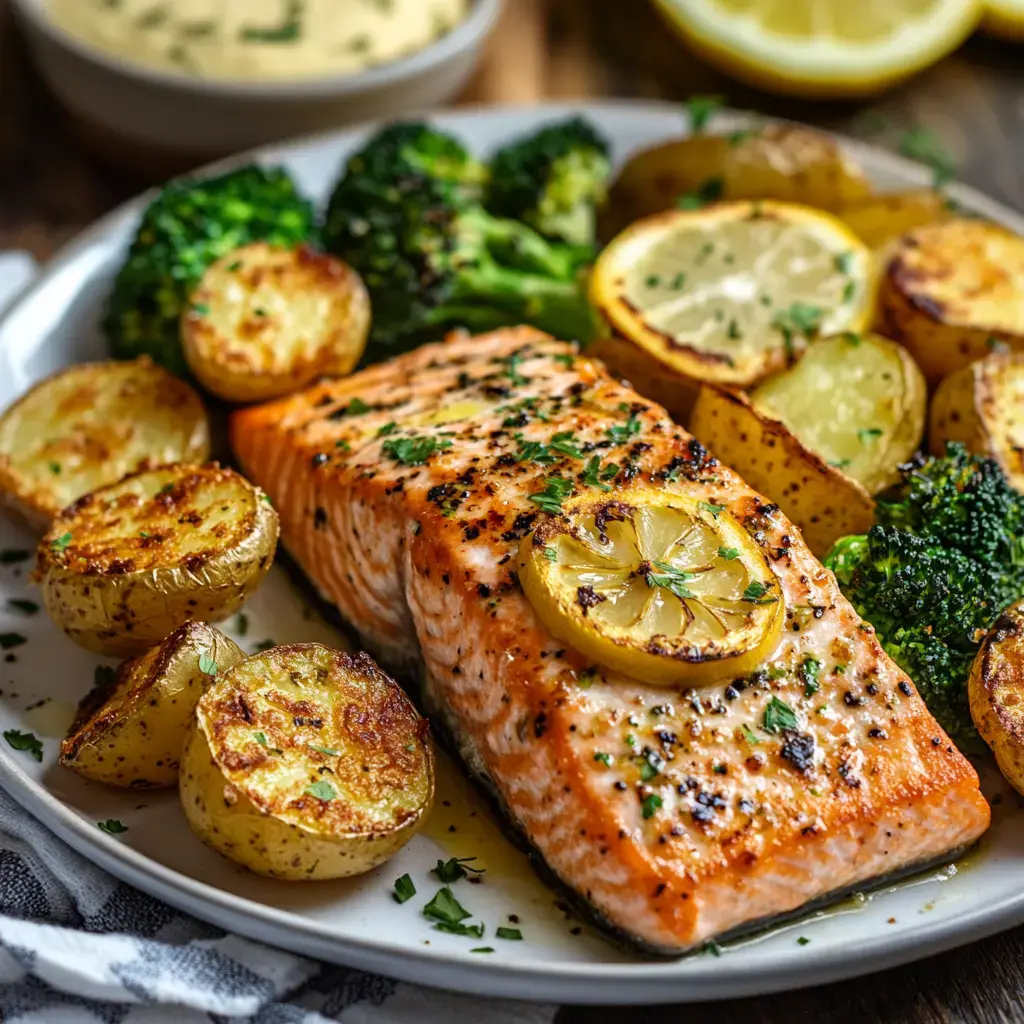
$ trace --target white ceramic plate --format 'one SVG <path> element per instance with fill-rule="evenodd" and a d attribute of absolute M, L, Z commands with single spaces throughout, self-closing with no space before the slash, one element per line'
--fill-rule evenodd
<path fill-rule="evenodd" d="M 722 949 L 720 956 L 700 955 L 673 962 L 646 962 L 618 950 L 568 917 L 491 820 L 487 809 L 449 764 L 442 771 L 437 804 L 426 830 L 386 866 L 356 880 L 302 885 L 274 882 L 247 873 L 205 848 L 194 838 L 180 813 L 176 793 L 120 793 L 90 784 L 56 765 L 57 746 L 79 697 L 92 685 L 96 659 L 71 643 L 45 617 L 8 609 L 8 598 L 34 598 L 26 563 L 0 566 L 0 633 L 22 633 L 28 642 L 0 655 L 0 729 L 30 730 L 45 740 L 42 763 L 0 742 L 0 785 L 63 838 L 121 879 L 217 925 L 302 953 L 426 984 L 488 995 L 582 1003 L 636 1003 L 717 999 L 821 983 L 909 961 L 1024 921 L 1024 817 L 1013 799 L 1003 798 L 983 847 L 963 862 Z M 109 215 L 58 256 L 0 323 L 0 406 L 5 405 L 34 381 L 61 366 L 104 354 L 97 322 L 111 279 L 144 200 L 138 200 Z M 248 632 L 237 640 L 250 649 L 262 639 L 340 641 L 278 568 L 247 608 Z M 488 931 L 480 941 L 435 932 L 418 911 L 439 885 L 427 872 L 439 857 L 476 856 L 486 871 L 481 884 L 456 883 L 457 896 Z M 633 149 L 682 132 L 682 112 L 670 105 L 612 104 L 581 107 L 613 139 L 618 160 Z M 259 152 L 260 160 L 286 163 L 312 195 L 324 196 L 342 158 L 359 136 L 348 132 Z M 448 114 L 436 118 L 480 151 L 571 109 L 563 107 L 495 109 Z M 928 172 L 871 146 L 849 143 L 880 189 L 925 185 Z M 968 189 L 953 190 L 962 203 L 1024 233 L 1023 219 Z M 391 898 L 392 881 L 408 871 L 417 887 L 418 897 L 400 906 Z M 0 522 L 0 549 L 32 549 L 34 538 Z M 494 939 L 494 926 L 509 923 L 509 915 L 518 916 L 523 942 Z M 116 839 L 99 831 L 96 821 L 120 818 L 130 829 Z M 490 955 L 469 952 L 482 944 L 496 948 Z"/>

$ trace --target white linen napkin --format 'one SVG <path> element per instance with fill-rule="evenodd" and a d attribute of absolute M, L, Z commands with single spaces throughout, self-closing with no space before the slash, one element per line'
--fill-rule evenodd
<path fill-rule="evenodd" d="M 213 1020 L 265 1024 L 459 1024 L 551 1024 L 557 1007 L 465 997 L 423 988 L 293 955 L 210 927 L 114 879 L 62 842 L 0 789 L 0 1021 L 13 1024 L 208 1024 Z M 0 253 L 0 310 L 34 276 L 36 263 L 25 253 Z"/>

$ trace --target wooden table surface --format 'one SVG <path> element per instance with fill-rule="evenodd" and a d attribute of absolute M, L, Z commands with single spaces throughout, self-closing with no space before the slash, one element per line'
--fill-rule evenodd
<path fill-rule="evenodd" d="M 629 97 L 679 100 L 693 93 L 722 93 L 734 104 L 864 135 L 870 123 L 882 142 L 893 142 L 906 126 L 925 125 L 939 134 L 961 161 L 961 178 L 1018 209 L 1024 209 L 1024 48 L 978 38 L 907 85 L 870 104 L 814 104 L 771 97 L 739 86 L 702 65 L 676 42 L 642 0 L 507 0 L 507 13 L 486 60 L 460 103 L 525 103 L 544 98 Z M 817 1024 L 996 1024 L 1024 1021 L 1024 932 L 1023 928 L 920 963 L 855 981 L 774 996 L 701 1005 L 639 1009 L 564 1008 L 558 1024 L 793 1024 L 813 1020 Z M 43 259 L 110 207 L 138 191 L 140 184 L 96 165 L 75 147 L 60 113 L 45 94 L 22 55 L 4 0 L 0 0 L 0 248 L 23 247 Z"/>

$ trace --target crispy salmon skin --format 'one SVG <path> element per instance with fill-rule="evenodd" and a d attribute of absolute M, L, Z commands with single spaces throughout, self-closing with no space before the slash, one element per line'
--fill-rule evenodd
<path fill-rule="evenodd" d="M 517 328 L 474 337 L 458 336 L 280 401 L 234 413 L 231 442 L 247 474 L 268 492 L 280 514 L 283 541 L 311 581 L 393 668 L 423 668 L 427 702 L 451 732 L 469 769 L 486 783 L 550 869 L 613 929 L 646 949 L 671 955 L 849 888 L 941 857 L 976 840 L 991 816 L 972 767 L 940 729 L 905 675 L 891 661 L 787 519 L 653 405 L 572 348 L 531 329 Z M 657 486 L 728 508 L 768 556 L 784 592 L 787 621 L 771 660 L 748 677 L 693 689 L 653 687 L 601 670 L 555 640 L 529 604 L 515 574 L 520 539 L 559 509 L 535 499 L 555 472 L 570 478 L 578 494 L 601 483 L 626 499 L 634 488 Z M 534 461 L 529 454 L 567 430 L 578 455 L 545 450 L 555 461 Z M 765 710 L 782 702 L 795 714 L 766 731 Z M 586 472 L 595 455 L 603 473 Z"/>

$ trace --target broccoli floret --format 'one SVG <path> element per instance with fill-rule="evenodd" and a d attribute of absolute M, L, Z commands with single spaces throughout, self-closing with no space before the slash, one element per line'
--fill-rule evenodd
<path fill-rule="evenodd" d="M 486 201 L 487 208 L 496 215 L 525 221 L 546 237 L 580 247 L 580 255 L 593 255 L 596 237 L 596 211 L 605 202 L 611 166 L 608 141 L 584 118 L 575 117 L 546 127 L 533 134 L 513 142 L 498 151 L 492 159 L 491 178 Z"/>
<path fill-rule="evenodd" d="M 376 135 L 349 160 L 331 198 L 323 232 L 325 246 L 361 273 L 373 301 L 373 326 L 364 363 L 387 357 L 441 335 L 455 325 L 477 330 L 528 322 L 565 338 L 587 340 L 593 331 L 591 314 L 572 260 L 524 224 L 491 216 L 478 202 L 482 172 L 458 141 L 426 125 L 395 125 Z"/>
<path fill-rule="evenodd" d="M 859 614 L 873 624 L 883 647 L 913 680 L 939 722 L 964 747 L 975 750 L 980 745 L 968 707 L 966 684 L 972 662 L 984 635 L 1003 608 L 1024 594 L 1024 505 L 994 461 L 968 454 L 961 445 L 949 444 L 944 457 L 927 459 L 903 468 L 903 481 L 896 500 L 879 504 L 878 522 L 866 535 L 841 538 L 825 560 Z"/>
<path fill-rule="evenodd" d="M 115 280 L 103 325 L 115 356 L 126 359 L 146 354 L 175 374 L 189 374 L 180 344 L 179 321 L 194 288 L 209 265 L 231 250 L 254 241 L 265 240 L 275 245 L 292 246 L 311 239 L 316 222 L 312 204 L 300 195 L 286 171 L 249 166 L 212 179 L 178 180 L 167 185 L 146 209 L 126 259 Z"/>

